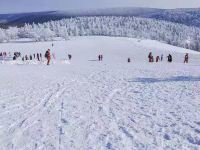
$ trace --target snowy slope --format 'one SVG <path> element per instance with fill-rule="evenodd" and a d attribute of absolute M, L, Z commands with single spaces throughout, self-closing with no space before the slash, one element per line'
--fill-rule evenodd
<path fill-rule="evenodd" d="M 183 149 L 185 150 L 190 149 L 195 150 L 200 149 L 200 72 L 199 68 L 200 64 L 200 56 L 198 52 L 191 51 L 157 42 L 156 41 L 108 37 L 77 37 L 67 41 L 61 41 L 53 42 L 55 47 L 51 47 L 52 42 L 38 43 L 19 41 L 11 43 L 0 44 L 1 50 L 9 50 L 16 51 L 20 50 L 24 54 L 30 54 L 34 52 L 45 52 L 46 48 L 51 48 L 57 58 L 55 63 L 48 66 L 38 63 L 23 64 L 22 62 L 5 62 L 0 65 L 1 72 L 0 77 L 0 146 L 2 150 L 64 150 L 68 149 L 83 150 L 111 149 L 120 150 L 137 150 Z M 156 55 L 172 53 L 174 57 L 174 62 L 170 64 L 166 62 L 149 64 L 146 59 L 149 51 Z M 183 58 L 185 52 L 189 52 L 191 60 L 189 64 L 182 64 Z M 97 61 L 97 54 L 104 54 L 104 62 Z M 67 53 L 71 53 L 73 57 L 72 61 L 65 60 Z M 126 61 L 129 56 L 133 61 L 129 65 Z"/>

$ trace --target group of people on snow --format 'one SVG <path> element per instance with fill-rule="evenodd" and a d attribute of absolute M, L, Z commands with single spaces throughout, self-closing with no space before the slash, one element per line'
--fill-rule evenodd
<path fill-rule="evenodd" d="M 9 53 L 5 52 L 0 52 L 0 56 L 2 59 L 3 61 L 4 59 L 9 57 L 9 59 L 11 59 L 15 60 L 19 57 L 21 57 L 21 53 L 19 52 L 14 52 L 13 54 L 13 58 L 10 52 Z"/>
<path fill-rule="evenodd" d="M 43 61 L 43 57 L 42 53 L 36 53 L 28 55 L 27 54 L 22 56 L 20 52 L 14 52 L 12 56 L 10 52 L 8 54 L 5 52 L 0 52 L 0 57 L 5 58 L 9 56 L 9 58 L 10 56 L 12 60 L 17 60 L 18 58 L 22 60 L 23 61 L 30 61 L 32 60 Z M 47 65 L 51 65 L 50 64 L 52 58 L 55 59 L 55 55 L 53 52 L 52 54 L 49 48 L 45 53 L 44 57 L 45 57 L 47 61 Z M 68 54 L 68 59 L 70 60 L 72 59 L 72 55 L 70 54 Z M 2 60 L 4 60 L 3 58 Z"/>
<path fill-rule="evenodd" d="M 42 61 L 43 58 L 42 53 L 35 53 L 30 55 L 26 55 L 22 57 L 20 52 L 14 52 L 13 60 L 15 60 L 21 56 L 23 62 L 24 61 L 33 60 Z M 162 53 L 161 56 L 156 56 L 154 61 L 154 57 L 151 51 L 148 55 L 148 60 L 150 63 L 155 62 L 163 61 L 164 56 Z M 47 61 L 47 65 L 50 65 L 51 57 L 52 56 L 54 60 L 55 59 L 55 55 L 53 52 L 52 55 L 50 50 L 49 48 L 45 53 L 44 57 L 45 57 Z M 7 54 L 6 52 L 0 52 L 0 57 L 7 57 L 9 55 L 12 59 L 11 54 L 12 53 Z M 188 63 L 189 61 L 189 55 L 187 52 L 184 57 L 184 63 Z M 166 58 L 167 58 L 167 61 L 171 63 L 173 61 L 172 56 L 170 53 Z M 103 55 L 101 54 L 98 55 L 98 60 L 101 61 L 103 61 Z M 68 54 L 68 59 L 70 60 L 72 59 L 72 55 L 70 54 Z M 131 58 L 128 58 L 127 61 L 129 63 L 131 62 Z"/>
<path fill-rule="evenodd" d="M 34 60 L 41 61 L 43 60 L 43 56 L 42 53 L 33 53 L 35 54 L 27 55 L 26 55 L 22 57 L 22 61 Z M 51 57 L 50 49 L 48 49 L 45 53 L 44 57 L 45 57 L 47 61 L 47 65 L 51 64 L 50 63 Z M 52 55 L 55 60 L 55 54 L 53 53 Z"/>
<path fill-rule="evenodd" d="M 40 53 L 33 53 L 35 54 L 27 55 L 26 55 L 22 57 L 22 61 L 33 60 L 42 61 L 42 54 Z"/>
<path fill-rule="evenodd" d="M 0 52 L 0 57 L 7 57 L 7 53 L 5 52 Z"/>
<path fill-rule="evenodd" d="M 148 56 L 149 63 L 150 62 L 154 62 L 154 58 L 152 54 L 152 52 L 150 52 Z M 163 56 L 163 54 L 160 56 L 156 56 L 156 62 L 163 61 L 164 54 Z M 184 59 L 184 63 L 188 63 L 189 59 L 189 55 L 190 54 L 186 53 Z M 171 63 L 173 60 L 172 56 L 170 53 L 167 57 L 167 61 Z"/>
<path fill-rule="evenodd" d="M 101 53 L 99 56 L 98 54 L 98 59 L 99 61 L 103 61 L 103 55 Z"/>
<path fill-rule="evenodd" d="M 162 53 L 161 56 L 158 56 L 157 54 L 155 61 L 156 62 L 163 61 L 163 59 L 164 55 Z M 153 57 L 152 52 L 150 52 L 148 56 L 149 63 L 150 62 L 154 62 L 154 55 Z"/>

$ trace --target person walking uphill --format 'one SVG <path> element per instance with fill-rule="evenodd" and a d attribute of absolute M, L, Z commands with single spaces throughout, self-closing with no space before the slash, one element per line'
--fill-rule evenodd
<path fill-rule="evenodd" d="M 50 63 L 51 58 L 50 49 L 48 49 L 45 54 L 45 58 L 47 59 L 47 65 L 51 64 Z"/>

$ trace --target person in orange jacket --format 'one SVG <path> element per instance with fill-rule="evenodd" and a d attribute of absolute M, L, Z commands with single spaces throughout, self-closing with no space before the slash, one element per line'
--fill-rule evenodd
<path fill-rule="evenodd" d="M 45 56 L 47 60 L 47 65 L 51 64 L 50 63 L 51 58 L 50 49 L 48 49 L 45 54 Z"/>

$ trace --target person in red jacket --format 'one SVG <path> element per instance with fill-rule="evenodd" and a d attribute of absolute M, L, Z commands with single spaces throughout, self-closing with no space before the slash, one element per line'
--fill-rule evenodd
<path fill-rule="evenodd" d="M 160 58 L 158 55 L 156 58 L 156 62 L 159 62 Z"/>
<path fill-rule="evenodd" d="M 50 63 L 51 58 L 50 49 L 48 49 L 45 54 L 45 56 L 47 60 L 47 65 L 51 64 Z"/>
<path fill-rule="evenodd" d="M 154 61 L 153 58 L 152 52 L 150 52 L 148 56 L 149 62 L 153 62 Z"/>

